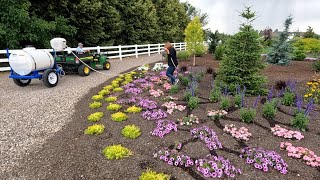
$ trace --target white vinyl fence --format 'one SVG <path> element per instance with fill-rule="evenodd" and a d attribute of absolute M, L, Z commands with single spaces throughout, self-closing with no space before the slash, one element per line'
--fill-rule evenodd
<path fill-rule="evenodd" d="M 118 59 L 122 60 L 122 58 L 127 57 L 133 57 L 131 56 L 138 58 L 139 55 L 146 55 L 151 56 L 151 54 L 156 54 L 156 53 L 160 54 L 164 45 L 165 44 L 149 44 L 145 45 L 129 45 L 121 46 L 123 45 L 115 46 L 111 46 L 99 47 L 101 46 L 82 48 L 85 50 L 95 51 L 98 53 L 105 54 L 111 59 Z M 176 50 L 178 51 L 185 50 L 186 48 L 186 43 L 182 42 L 178 43 L 172 43 Z M 0 67 L 0 71 L 9 71 L 10 69 L 9 65 L 8 65 L 4 67 L 2 66 Z M 3 63 L 7 64 L 8 62 L 8 58 L 0 58 L 0 64 Z M 7 57 L 5 56 L 7 52 L 6 50 L 0 50 L 0 56 L 3 57 Z M 51 49 L 43 49 L 49 52 L 50 52 L 54 51 Z M 15 51 L 16 50 L 10 50 L 9 48 L 9 53 L 11 53 Z M 76 48 L 71 48 L 72 52 L 76 50 Z"/>

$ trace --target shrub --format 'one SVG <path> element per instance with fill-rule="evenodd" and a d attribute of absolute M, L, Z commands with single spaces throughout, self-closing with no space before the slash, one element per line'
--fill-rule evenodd
<path fill-rule="evenodd" d="M 227 97 L 222 97 L 220 103 L 220 109 L 227 110 L 230 108 L 230 99 Z"/>
<path fill-rule="evenodd" d="M 118 84 L 121 83 L 117 80 L 114 80 L 110 83 L 113 84 Z"/>
<path fill-rule="evenodd" d="M 113 88 L 117 88 L 121 86 L 120 85 L 116 83 L 113 83 L 112 86 Z"/>
<path fill-rule="evenodd" d="M 102 100 L 104 98 L 103 95 L 94 95 L 92 98 L 92 100 L 97 101 Z"/>
<path fill-rule="evenodd" d="M 118 87 L 114 89 L 113 88 L 113 92 L 123 92 L 123 89 L 119 87 Z"/>
<path fill-rule="evenodd" d="M 149 169 L 145 170 L 147 171 L 142 172 L 142 173 L 139 178 L 139 180 L 170 180 L 170 176 L 166 174 L 162 173 L 158 173 Z"/>
<path fill-rule="evenodd" d="M 135 139 L 141 135 L 141 132 L 139 127 L 134 125 L 129 125 L 125 126 L 122 130 L 122 135 L 127 138 L 134 139 Z"/>
<path fill-rule="evenodd" d="M 142 108 L 140 108 L 135 106 L 131 106 L 130 108 L 129 106 L 125 112 L 132 113 L 136 113 L 141 112 Z"/>
<path fill-rule="evenodd" d="M 222 60 L 225 50 L 225 45 L 221 45 L 217 46 L 217 47 L 215 51 L 215 55 L 214 53 L 215 56 L 215 59 L 218 60 Z"/>
<path fill-rule="evenodd" d="M 320 61 L 318 60 L 314 62 L 313 61 L 312 66 L 313 70 L 317 72 L 320 72 Z"/>
<path fill-rule="evenodd" d="M 128 149 L 124 147 L 121 145 L 112 145 L 114 146 L 109 146 L 104 148 L 103 153 L 106 158 L 110 160 L 115 159 L 121 159 L 125 157 L 127 157 L 133 154 L 132 153 L 129 149 Z"/>
<path fill-rule="evenodd" d="M 192 93 L 191 92 L 187 90 L 187 91 L 184 92 L 184 100 L 186 101 L 190 101 L 188 100 L 192 97 Z"/>
<path fill-rule="evenodd" d="M 306 115 L 305 117 L 305 114 L 300 112 L 296 114 L 294 118 L 293 118 L 291 122 L 292 126 L 297 128 L 303 131 L 305 131 L 307 127 L 308 121 L 309 123 L 309 119 Z"/>
<path fill-rule="evenodd" d="M 101 102 L 97 102 L 95 101 L 91 103 L 90 102 L 89 107 L 92 109 L 96 109 L 101 107 L 102 105 L 102 103 Z"/>
<path fill-rule="evenodd" d="M 110 92 L 113 88 L 113 86 L 112 85 L 108 85 L 104 87 L 104 90 L 109 90 Z"/>
<path fill-rule="evenodd" d="M 235 107 L 239 108 L 240 107 L 242 106 L 242 99 L 241 94 L 236 94 L 234 97 L 234 101 Z"/>
<path fill-rule="evenodd" d="M 277 80 L 275 85 L 275 89 L 277 90 L 281 90 L 286 88 L 286 82 L 282 80 Z"/>
<path fill-rule="evenodd" d="M 320 51 L 320 41 L 319 39 L 311 38 L 303 38 L 301 39 L 300 39 L 293 43 L 293 46 L 296 48 L 303 50 L 303 52 L 308 53 L 319 53 Z"/>
<path fill-rule="evenodd" d="M 95 122 L 99 121 L 104 115 L 104 113 L 102 112 L 96 112 L 91 114 L 87 117 L 88 121 Z"/>
<path fill-rule="evenodd" d="M 179 92 L 179 85 L 172 85 L 170 91 L 169 89 L 170 94 L 174 94 Z"/>
<path fill-rule="evenodd" d="M 197 46 L 195 49 L 195 56 L 197 57 L 201 57 L 205 55 L 206 53 L 206 49 L 204 45 L 200 46 Z"/>
<path fill-rule="evenodd" d="M 283 94 L 285 95 L 282 97 L 282 104 L 286 106 L 290 106 L 294 105 L 295 99 L 295 94 L 291 92 L 287 91 Z"/>
<path fill-rule="evenodd" d="M 186 60 L 190 57 L 190 53 L 187 51 L 181 51 L 177 53 L 177 58 L 180 60 Z"/>
<path fill-rule="evenodd" d="M 240 111 L 240 116 L 242 121 L 248 123 L 254 122 L 253 121 L 256 115 L 256 110 L 253 108 L 241 108 Z"/>
<path fill-rule="evenodd" d="M 184 86 L 188 86 L 188 85 L 190 81 L 188 77 L 183 76 L 179 76 L 179 79 L 182 85 Z"/>
<path fill-rule="evenodd" d="M 99 135 L 103 133 L 105 128 L 104 125 L 99 124 L 95 124 L 95 125 L 90 126 L 86 129 L 84 133 L 87 135 Z"/>
<path fill-rule="evenodd" d="M 293 60 L 298 61 L 303 61 L 306 57 L 306 55 L 303 50 L 299 49 L 297 49 L 293 51 Z"/>
<path fill-rule="evenodd" d="M 103 96 L 111 94 L 110 90 L 106 90 L 105 89 L 101 90 L 98 94 L 98 95 L 102 95 Z"/>
<path fill-rule="evenodd" d="M 215 103 L 220 101 L 221 99 L 221 93 L 220 89 L 212 89 L 210 92 L 209 99 L 210 101 Z"/>
<path fill-rule="evenodd" d="M 267 118 L 272 119 L 275 117 L 277 110 L 274 102 L 266 102 L 263 107 L 263 117 Z"/>
<path fill-rule="evenodd" d="M 117 122 L 121 122 L 127 120 L 128 118 L 128 117 L 125 113 L 121 112 L 118 112 L 113 114 L 112 113 L 111 118 L 112 120 Z"/>
<path fill-rule="evenodd" d="M 120 110 L 122 106 L 118 104 L 114 104 L 110 103 L 107 107 L 107 110 L 112 111 L 116 111 Z"/>
<path fill-rule="evenodd" d="M 113 102 L 117 101 L 117 97 L 113 96 L 112 96 L 105 98 L 105 101 L 108 102 Z"/>
<path fill-rule="evenodd" d="M 193 96 L 189 98 L 188 102 L 188 106 L 190 109 L 194 109 L 199 107 L 199 103 L 200 101 L 198 97 L 195 97 Z"/>

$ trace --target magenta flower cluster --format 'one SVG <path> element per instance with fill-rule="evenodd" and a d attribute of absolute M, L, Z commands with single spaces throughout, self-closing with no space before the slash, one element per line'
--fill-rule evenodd
<path fill-rule="evenodd" d="M 164 149 L 157 152 L 159 153 L 155 153 L 154 156 L 156 158 L 158 158 L 163 161 L 167 163 L 168 165 L 180 167 L 190 167 L 194 166 L 194 161 L 188 156 L 184 155 L 180 153 L 175 149 L 170 150 L 166 148 Z"/>
<path fill-rule="evenodd" d="M 164 103 L 162 106 L 166 107 L 167 111 L 167 113 L 172 114 L 174 110 L 179 110 L 180 112 L 186 109 L 186 106 L 181 105 L 177 105 L 175 102 L 171 101 Z"/>
<path fill-rule="evenodd" d="M 294 139 L 294 138 L 298 140 L 300 140 L 304 138 L 304 137 L 301 132 L 297 131 L 288 130 L 279 126 L 280 125 L 275 125 L 275 127 L 272 127 L 271 130 L 275 136 L 283 137 L 287 139 Z"/>
<path fill-rule="evenodd" d="M 250 136 L 252 136 L 252 135 L 247 128 L 243 127 L 242 127 L 238 129 L 234 124 L 229 124 L 231 125 L 226 124 L 223 130 L 224 131 L 230 134 L 235 138 L 239 140 L 243 140 L 248 141 Z"/>
<path fill-rule="evenodd" d="M 245 148 L 241 150 L 241 154 L 240 157 L 246 159 L 246 163 L 251 164 L 256 168 L 265 172 L 266 172 L 272 169 L 272 168 L 278 170 L 280 173 L 285 174 L 288 172 L 287 169 L 287 165 L 280 155 L 273 151 L 269 151 L 265 150 L 262 148 L 255 148 L 245 147 Z"/>
<path fill-rule="evenodd" d="M 142 117 L 145 119 L 150 120 L 157 120 L 167 118 L 167 116 L 166 112 L 162 111 L 164 110 L 158 109 L 156 110 L 148 110 L 142 113 Z"/>
<path fill-rule="evenodd" d="M 127 89 L 126 88 L 125 93 L 130 94 L 134 94 L 135 95 L 140 94 L 144 91 L 140 88 L 136 88 L 132 87 Z"/>
<path fill-rule="evenodd" d="M 156 90 L 152 89 L 150 90 L 149 91 L 150 95 L 156 98 L 162 96 L 160 95 L 164 95 L 164 92 L 162 90 L 158 89 Z"/>
<path fill-rule="evenodd" d="M 149 99 L 141 99 L 141 100 L 138 105 L 142 108 L 150 110 L 152 109 L 156 109 L 158 107 L 157 102 L 154 101 Z"/>
<path fill-rule="evenodd" d="M 296 147 L 291 144 L 292 143 L 286 142 L 281 142 L 280 147 L 282 150 L 286 150 L 288 152 L 288 156 L 291 157 L 299 159 L 303 159 L 307 165 L 314 167 L 320 167 L 320 156 L 314 155 L 316 154 L 312 151 L 306 148 L 302 147 Z"/>
<path fill-rule="evenodd" d="M 195 138 L 199 138 L 200 140 L 204 141 L 206 145 L 210 150 L 219 149 L 219 148 L 222 149 L 222 145 L 218 138 L 218 137 L 214 131 L 210 128 L 206 126 L 202 126 L 204 127 L 196 128 L 195 128 L 190 131 L 192 136 Z"/>
<path fill-rule="evenodd" d="M 156 128 L 150 133 L 154 136 L 157 136 L 161 138 L 165 137 L 163 136 L 167 134 L 168 134 L 172 131 L 177 131 L 177 124 L 175 122 L 168 120 L 159 120 L 158 119 L 157 124 Z"/>
<path fill-rule="evenodd" d="M 205 159 L 199 159 L 195 161 L 195 163 L 197 170 L 203 174 L 205 178 L 221 178 L 224 176 L 232 178 L 234 178 L 236 174 L 240 174 L 243 172 L 239 169 L 236 169 L 230 162 L 228 159 L 224 159 L 223 157 L 219 156 L 208 155 Z"/>

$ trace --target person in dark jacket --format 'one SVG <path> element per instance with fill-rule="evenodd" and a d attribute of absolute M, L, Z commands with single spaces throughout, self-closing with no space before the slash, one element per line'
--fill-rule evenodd
<path fill-rule="evenodd" d="M 170 78 L 171 84 L 177 84 L 179 81 L 180 80 L 175 78 L 173 74 L 178 65 L 177 57 L 176 55 L 176 51 L 173 46 L 172 46 L 170 42 L 166 42 L 168 43 L 165 43 L 164 49 L 167 54 L 168 60 L 168 66 L 169 66 L 167 70 L 166 75 Z"/>

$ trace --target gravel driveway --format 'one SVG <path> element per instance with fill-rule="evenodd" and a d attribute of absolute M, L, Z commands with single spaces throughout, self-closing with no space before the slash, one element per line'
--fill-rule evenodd
<path fill-rule="evenodd" d="M 11 170 L 18 165 L 20 160 L 31 152 L 41 147 L 43 143 L 61 129 L 65 124 L 69 122 L 74 110 L 74 106 L 79 99 L 87 93 L 91 88 L 95 87 L 114 76 L 105 76 L 97 73 L 93 73 L 87 77 L 81 77 L 77 75 L 68 75 L 61 78 L 56 88 L 48 88 L 43 85 L 41 81 L 37 80 L 33 80 L 29 86 L 23 88 L 15 85 L 12 80 L 8 78 L 9 73 L 0 73 L 0 139 L 1 143 L 0 150 L 0 177 L 10 176 Z M 104 73 L 120 73 L 133 67 L 142 65 L 142 64 L 155 62 L 161 60 L 161 55 L 150 56 L 144 56 L 137 58 L 127 58 L 122 61 L 118 60 L 111 60 L 111 69 Z"/>

